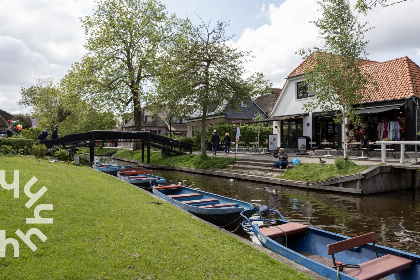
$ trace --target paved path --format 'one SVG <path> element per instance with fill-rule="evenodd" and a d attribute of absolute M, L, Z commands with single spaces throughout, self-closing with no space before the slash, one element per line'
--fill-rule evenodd
<path fill-rule="evenodd" d="M 246 152 L 248 153 L 240 152 L 236 153 L 232 152 L 230 154 L 226 154 L 222 151 L 220 151 L 215 155 L 218 157 L 228 157 L 251 161 L 260 161 L 273 162 L 277 159 L 273 155 L 269 154 L 259 153 L 254 153 Z M 335 157 L 327 157 L 320 155 L 296 155 L 296 153 L 286 151 L 289 157 L 289 161 L 294 158 L 297 157 L 301 163 L 320 163 L 320 159 L 325 160 L 327 164 L 334 164 Z M 350 159 L 356 163 L 360 165 L 377 165 L 381 164 L 381 158 L 377 157 L 366 159 L 359 159 L 355 156 L 351 156 Z M 402 165 L 399 162 L 399 154 L 396 159 L 392 158 L 387 158 L 387 165 Z M 410 153 L 406 153 L 410 155 L 410 161 L 407 161 L 404 165 L 412 165 L 415 160 L 414 152 Z M 211 151 L 207 151 L 207 155 L 214 156 Z M 199 154 L 201 152 L 192 152 L 195 154 Z"/>

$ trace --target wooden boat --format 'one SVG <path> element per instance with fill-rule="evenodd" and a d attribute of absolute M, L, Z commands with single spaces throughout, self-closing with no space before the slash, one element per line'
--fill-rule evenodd
<path fill-rule="evenodd" d="M 167 201 L 207 221 L 217 225 L 230 228 L 240 224 L 241 217 L 240 214 L 243 210 L 253 208 L 253 204 L 242 201 L 207 192 L 179 185 L 173 185 L 161 186 L 153 186 L 153 193 Z"/>
<path fill-rule="evenodd" d="M 118 178 L 124 181 L 151 191 L 152 185 L 164 185 L 171 181 L 169 181 L 162 177 L 152 175 L 149 170 L 139 167 L 135 168 L 122 168 L 117 174 Z"/>
<path fill-rule="evenodd" d="M 378 238 L 374 232 L 352 238 L 300 224 L 287 221 L 277 210 L 270 210 L 266 205 L 256 209 L 245 210 L 241 214 L 243 218 L 242 226 L 246 230 L 253 233 L 258 240 L 263 246 L 300 264 L 329 279 L 340 279 L 344 280 L 355 279 L 408 279 L 420 279 L 420 256 L 376 244 Z M 252 216 L 258 211 L 259 216 Z"/>
<path fill-rule="evenodd" d="M 103 164 L 99 162 L 96 162 L 95 165 L 92 166 L 93 169 L 109 174 L 114 175 L 116 176 L 118 171 L 123 168 L 129 168 L 132 166 L 125 166 L 125 167 L 112 164 Z"/>

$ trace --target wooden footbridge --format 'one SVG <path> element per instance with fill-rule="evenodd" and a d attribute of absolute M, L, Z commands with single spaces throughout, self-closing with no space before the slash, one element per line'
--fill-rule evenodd
<path fill-rule="evenodd" d="M 188 143 L 153 134 L 147 131 L 116 131 L 94 130 L 90 132 L 68 135 L 52 140 L 40 141 L 40 144 L 45 144 L 49 149 L 60 146 L 65 149 L 80 147 L 90 147 L 90 164 L 92 165 L 94 161 L 94 147 L 103 142 L 140 142 L 142 150 L 142 162 L 144 162 L 145 149 L 147 153 L 147 164 L 150 164 L 150 152 L 151 146 L 162 150 L 166 155 L 173 154 L 182 155 L 180 154 L 192 153 L 192 143 Z"/>

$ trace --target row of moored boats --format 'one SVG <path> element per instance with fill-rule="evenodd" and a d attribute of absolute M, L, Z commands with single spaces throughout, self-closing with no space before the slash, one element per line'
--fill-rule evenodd
<path fill-rule="evenodd" d="M 161 198 L 211 223 L 227 228 L 233 228 L 239 224 L 256 240 L 265 247 L 300 264 L 305 267 L 329 279 L 341 279 L 345 280 L 354 279 L 364 280 L 383 279 L 394 279 L 403 280 L 420 279 L 420 256 L 377 244 L 378 236 L 373 232 L 350 238 L 346 236 L 308 226 L 303 224 L 287 221 L 279 211 L 263 206 L 256 208 L 250 203 L 238 200 L 172 183 L 171 181 L 161 177 L 152 175 L 149 170 L 142 168 L 122 167 L 97 164 L 94 168 L 103 172 L 115 175 L 127 182 L 149 190 Z"/>

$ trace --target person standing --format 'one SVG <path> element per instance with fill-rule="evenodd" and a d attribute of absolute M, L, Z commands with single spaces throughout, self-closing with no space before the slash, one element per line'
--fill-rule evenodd
<path fill-rule="evenodd" d="M 224 137 L 223 141 L 225 145 L 225 153 L 228 154 L 230 153 L 231 137 L 230 139 L 229 133 L 226 133 Z"/>
<path fill-rule="evenodd" d="M 51 134 L 50 139 L 57 139 L 58 137 L 58 130 L 59 126 L 57 123 L 54 128 L 54 129 Z"/>
<path fill-rule="evenodd" d="M 49 133 L 50 129 L 48 128 L 44 130 L 43 130 L 40 135 L 39 137 L 39 141 L 45 141 Z"/>
<path fill-rule="evenodd" d="M 211 138 L 212 147 L 213 155 L 216 155 L 218 147 L 220 140 L 220 138 L 216 130 L 214 130 L 212 135 Z"/>

